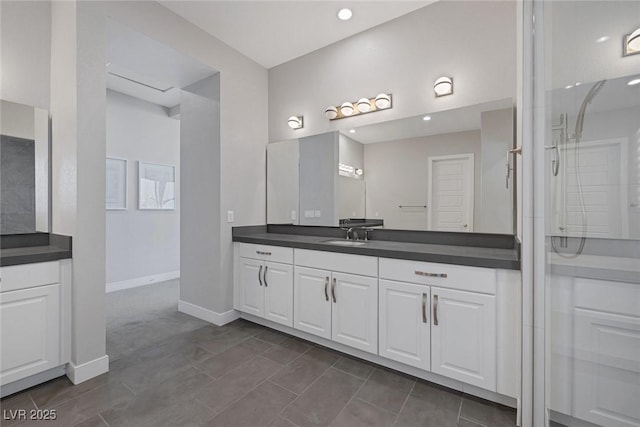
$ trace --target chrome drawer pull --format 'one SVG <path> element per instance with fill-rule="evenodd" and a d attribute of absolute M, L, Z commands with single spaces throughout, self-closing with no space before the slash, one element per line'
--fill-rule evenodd
<path fill-rule="evenodd" d="M 262 279 L 261 275 L 262 273 L 263 266 L 261 265 L 260 265 L 258 274 L 258 278 L 259 280 L 260 286 L 263 286 Z"/>
<path fill-rule="evenodd" d="M 333 278 L 332 282 L 332 286 L 331 290 L 333 302 L 334 303 L 338 302 L 336 300 L 335 287 L 336 289 L 336 278 Z"/>
<path fill-rule="evenodd" d="M 269 256 L 273 254 L 270 252 L 257 251 L 255 252 L 259 255 L 265 255 Z"/>
<path fill-rule="evenodd" d="M 267 278 L 267 274 L 268 266 L 265 266 L 263 278 L 264 282 L 264 286 L 267 287 L 268 287 Z"/>
<path fill-rule="evenodd" d="M 428 294 L 424 293 L 422 295 L 422 322 L 426 324 L 427 323 L 426 306 L 427 299 L 427 295 Z"/>
<path fill-rule="evenodd" d="M 447 278 L 447 274 L 445 273 L 434 273 L 424 272 L 416 270 L 415 273 L 415 274 L 419 276 L 430 277 L 443 278 Z"/>
<path fill-rule="evenodd" d="M 434 320 L 433 322 L 434 326 L 438 326 L 439 322 L 438 321 L 438 315 L 437 311 L 438 307 L 438 295 L 436 294 L 437 295 L 433 295 L 433 310 Z"/>

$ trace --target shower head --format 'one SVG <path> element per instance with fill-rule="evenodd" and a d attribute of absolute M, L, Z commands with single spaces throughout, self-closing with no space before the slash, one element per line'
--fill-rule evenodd
<path fill-rule="evenodd" d="M 587 106 L 592 102 L 595 97 L 604 85 L 606 80 L 599 81 L 590 89 L 582 103 L 578 114 L 576 122 L 575 135 L 575 139 L 576 143 L 580 141 L 582 136 L 584 117 L 586 110 Z"/>

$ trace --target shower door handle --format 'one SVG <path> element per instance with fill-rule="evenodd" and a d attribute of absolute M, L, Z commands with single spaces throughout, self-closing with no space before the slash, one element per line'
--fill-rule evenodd
<path fill-rule="evenodd" d="M 545 149 L 553 149 L 555 152 L 555 158 L 552 162 L 552 172 L 553 176 L 557 176 L 559 172 L 561 158 L 560 157 L 560 153 L 558 145 L 554 145 L 549 145 L 545 146 Z"/>

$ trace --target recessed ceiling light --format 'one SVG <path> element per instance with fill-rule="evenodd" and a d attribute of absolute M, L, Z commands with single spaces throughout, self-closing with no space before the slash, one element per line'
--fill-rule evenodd
<path fill-rule="evenodd" d="M 429 121 L 431 120 L 431 116 L 427 115 L 423 117 L 422 120 L 425 121 Z"/>
<path fill-rule="evenodd" d="M 602 36 L 597 39 L 596 40 L 597 43 L 602 43 L 608 40 L 609 40 L 610 37 L 608 36 Z"/>
<path fill-rule="evenodd" d="M 581 85 L 581 82 L 576 82 L 575 85 L 576 87 Z"/>
<path fill-rule="evenodd" d="M 351 19 L 352 15 L 353 15 L 351 10 L 347 8 L 342 8 L 344 9 L 339 10 L 338 14 L 338 18 L 341 20 L 345 21 Z"/>
<path fill-rule="evenodd" d="M 570 89 L 574 86 L 572 85 L 569 85 L 565 86 L 565 89 Z"/>
<path fill-rule="evenodd" d="M 356 133 L 356 130 L 355 129 L 351 129 L 350 131 L 349 129 L 349 133 L 353 133 L 351 134 Z"/>
<path fill-rule="evenodd" d="M 634 79 L 628 82 L 627 85 L 631 86 L 635 85 L 640 84 L 640 78 L 636 78 L 638 79 Z"/>

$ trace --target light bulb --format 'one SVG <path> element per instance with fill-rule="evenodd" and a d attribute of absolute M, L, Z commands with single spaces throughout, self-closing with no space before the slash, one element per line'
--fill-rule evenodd
<path fill-rule="evenodd" d="M 336 118 L 338 114 L 337 108 L 334 106 L 328 106 L 325 111 L 325 115 L 328 119 L 332 120 Z"/>
<path fill-rule="evenodd" d="M 378 109 L 385 109 L 390 107 L 391 105 L 391 101 L 390 96 L 384 93 L 381 93 L 376 96 L 375 100 L 375 104 Z"/>
<path fill-rule="evenodd" d="M 340 110 L 343 116 L 351 116 L 354 112 L 354 108 L 352 103 L 348 102 L 344 102 L 341 106 Z"/>
<path fill-rule="evenodd" d="M 357 107 L 359 112 L 365 113 L 369 112 L 371 109 L 371 103 L 369 99 L 367 98 L 361 98 L 361 99 L 357 101 Z"/>

